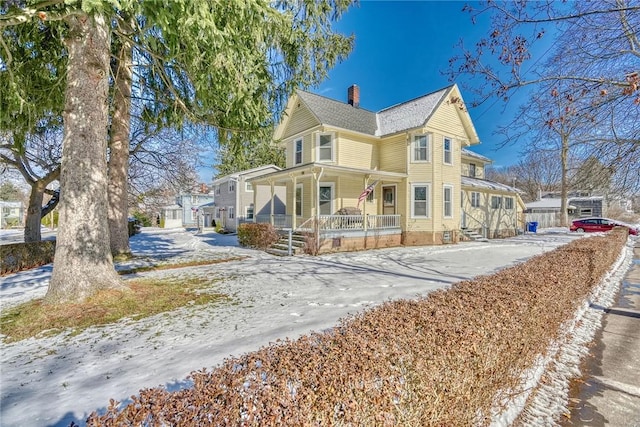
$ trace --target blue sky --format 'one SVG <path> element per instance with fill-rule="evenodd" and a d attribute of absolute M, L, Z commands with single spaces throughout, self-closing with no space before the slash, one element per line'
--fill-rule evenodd
<path fill-rule="evenodd" d="M 468 13 L 461 11 L 466 2 L 460 1 L 384 1 L 362 0 L 359 6 L 351 8 L 334 27 L 343 34 L 355 34 L 355 47 L 349 57 L 330 71 L 328 79 L 311 92 L 346 102 L 347 88 L 356 83 L 360 88 L 360 107 L 375 111 L 433 92 L 451 84 L 442 72 L 447 69 L 449 59 L 456 54 L 455 46 L 462 37 L 469 46 L 477 39 L 487 34 L 487 23 L 480 21 L 474 25 Z M 494 166 L 506 166 L 518 162 L 520 148 L 512 145 L 498 149 L 501 138 L 492 134 L 499 124 L 508 124 L 511 116 L 505 113 L 505 105 L 500 101 L 489 100 L 477 108 L 468 108 L 482 144 L 471 147 L 473 150 L 494 160 Z M 469 105 L 470 96 L 461 88 L 463 97 Z M 511 103 L 506 111 L 515 111 L 516 107 Z"/>
<path fill-rule="evenodd" d="M 348 35 L 355 34 L 355 46 L 348 58 L 330 70 L 328 78 L 320 85 L 309 90 L 320 95 L 346 102 L 347 88 L 356 83 L 360 88 L 360 107 L 368 110 L 375 111 L 433 92 L 451 84 L 442 72 L 447 69 L 449 59 L 457 53 L 455 46 L 462 38 L 469 47 L 478 39 L 487 35 L 488 23 L 486 18 L 473 25 L 468 12 L 462 12 L 465 1 L 401 1 L 361 0 L 359 6 L 351 7 L 334 26 L 335 31 Z M 480 145 L 472 146 L 473 150 L 492 159 L 494 167 L 507 166 L 518 162 L 521 149 L 511 144 L 500 149 L 501 137 L 493 134 L 499 125 L 507 125 L 513 116 L 509 113 L 517 110 L 517 104 L 512 100 L 506 108 L 502 101 L 490 100 L 475 108 L 470 108 L 471 94 L 465 94 L 464 88 L 460 88 L 481 141 Z M 208 168 L 200 174 L 206 182 L 210 182 L 212 169 Z"/>

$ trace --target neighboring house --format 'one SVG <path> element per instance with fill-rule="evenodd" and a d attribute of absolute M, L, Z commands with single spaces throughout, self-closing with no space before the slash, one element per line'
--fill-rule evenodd
<path fill-rule="evenodd" d="M 491 161 L 466 149 L 480 142 L 457 86 L 453 85 L 421 97 L 387 108 L 376 113 L 359 108 L 359 88 L 354 85 L 348 89 L 348 102 L 344 103 L 304 91 L 297 91 L 289 101 L 284 115 L 273 137 L 286 147 L 286 169 L 251 180 L 255 184 L 286 186 L 286 201 L 287 225 L 296 230 L 317 233 L 319 250 L 346 250 L 386 246 L 439 244 L 463 239 L 463 227 L 481 230 L 489 237 L 513 235 L 523 228 L 521 213 L 524 207 L 516 188 L 484 180 L 484 165 Z"/>
<path fill-rule="evenodd" d="M 4 201 L 0 201 L 0 228 L 7 228 L 13 226 L 20 226 L 24 225 L 24 207 L 22 202 L 18 201 L 6 201 L 2 200 Z"/>
<path fill-rule="evenodd" d="M 199 210 L 200 206 L 205 205 L 214 201 L 214 195 L 210 194 L 205 194 L 191 193 L 189 194 L 181 194 L 176 197 L 175 204 L 163 207 L 161 216 L 164 221 L 164 228 L 189 227 L 194 227 L 207 226 L 211 223 L 212 217 L 208 217 Z"/>
<path fill-rule="evenodd" d="M 213 208 L 215 221 L 227 231 L 236 232 L 239 224 L 245 222 L 253 222 L 259 219 L 260 222 L 269 222 L 272 215 L 276 218 L 284 216 L 286 212 L 285 208 L 286 188 L 281 186 L 261 185 L 254 185 L 250 180 L 274 172 L 281 171 L 280 167 L 273 165 L 267 165 L 220 177 L 213 182 L 215 201 Z"/>

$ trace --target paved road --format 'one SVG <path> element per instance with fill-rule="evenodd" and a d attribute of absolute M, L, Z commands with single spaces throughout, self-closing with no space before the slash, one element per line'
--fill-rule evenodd
<path fill-rule="evenodd" d="M 634 250 L 634 261 L 622 284 L 618 299 L 613 307 L 608 309 L 603 321 L 603 326 L 591 351 L 592 356 L 586 367 L 584 381 L 578 389 L 573 392 L 573 397 L 577 402 L 571 413 L 569 418 L 565 419 L 564 426 L 587 426 L 640 427 L 640 242 L 636 242 Z"/>

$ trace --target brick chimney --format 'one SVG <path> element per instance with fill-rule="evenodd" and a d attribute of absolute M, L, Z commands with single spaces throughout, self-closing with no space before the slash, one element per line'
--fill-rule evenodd
<path fill-rule="evenodd" d="M 354 84 L 348 88 L 348 104 L 349 104 L 357 108 L 359 107 L 360 97 L 359 87 L 358 86 Z"/>

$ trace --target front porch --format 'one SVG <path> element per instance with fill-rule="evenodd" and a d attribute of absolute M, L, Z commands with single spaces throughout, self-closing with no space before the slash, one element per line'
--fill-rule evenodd
<path fill-rule="evenodd" d="M 320 253 L 340 251 L 347 251 L 402 246 L 402 233 L 400 215 L 341 215 L 321 215 L 317 218 L 296 218 L 300 225 L 293 229 L 293 219 L 291 215 L 258 215 L 255 219 L 256 223 L 269 223 L 279 230 L 284 237 L 283 242 L 289 242 L 288 254 L 292 253 L 291 243 L 293 235 L 304 236 L 308 245 L 314 246 L 312 252 Z"/>

